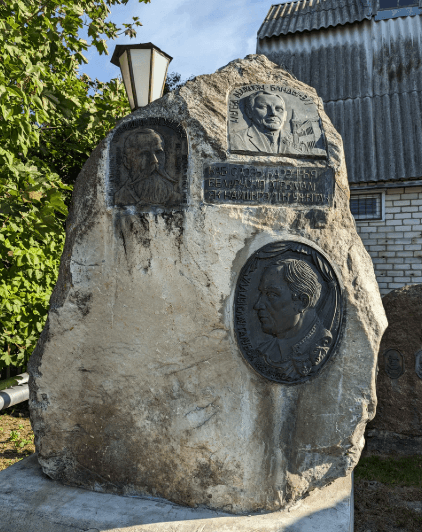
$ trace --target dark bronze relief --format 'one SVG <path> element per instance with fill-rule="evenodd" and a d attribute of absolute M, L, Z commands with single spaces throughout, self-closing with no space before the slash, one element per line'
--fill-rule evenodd
<path fill-rule="evenodd" d="M 187 170 L 188 154 L 187 139 L 185 131 L 181 125 L 175 122 L 164 118 L 149 117 L 126 122 L 115 133 L 111 143 L 111 169 L 109 198 L 112 205 L 118 207 L 128 207 L 132 206 L 141 211 L 153 208 L 164 208 L 177 209 L 187 204 Z"/>
<path fill-rule="evenodd" d="M 259 155 L 281 155 L 311 157 L 327 157 L 326 145 L 321 122 L 316 104 L 311 97 L 304 93 L 291 87 L 286 83 L 278 85 L 261 84 L 238 87 L 230 92 L 228 106 L 228 125 L 229 147 L 232 152 Z"/>
<path fill-rule="evenodd" d="M 292 241 L 284 241 L 266 245 L 251 256 L 240 273 L 235 294 L 235 328 L 240 349 L 247 362 L 260 374 L 268 379 L 282 384 L 293 385 L 305 382 L 318 374 L 335 352 L 341 337 L 343 321 L 343 302 L 341 281 L 327 257 L 309 245 Z"/>
<path fill-rule="evenodd" d="M 398 351 L 394 349 L 390 349 L 385 352 L 383 356 L 384 360 L 384 368 L 387 375 L 392 379 L 398 379 L 404 372 L 404 358 L 402 354 Z"/>
<path fill-rule="evenodd" d="M 421 380 L 422 378 L 422 351 L 418 351 L 415 355 L 415 370 L 417 375 Z"/>

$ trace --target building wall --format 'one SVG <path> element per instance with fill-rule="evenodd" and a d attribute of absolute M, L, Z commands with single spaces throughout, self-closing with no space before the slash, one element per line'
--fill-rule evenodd
<path fill-rule="evenodd" d="M 422 283 L 422 186 L 417 187 L 395 188 L 387 189 L 385 197 L 385 221 L 357 221 L 356 225 L 363 242 L 372 259 L 381 294 L 385 295 L 392 290 L 410 284 Z"/>
<path fill-rule="evenodd" d="M 325 110 L 343 139 L 350 183 L 377 182 L 401 179 L 418 179 L 422 174 L 422 136 L 414 125 L 422 122 L 422 16 L 409 16 L 381 21 L 370 20 L 312 31 L 301 32 L 258 40 L 257 53 L 262 53 L 277 64 L 283 65 L 299 79 L 315 88 L 324 102 Z"/>
<path fill-rule="evenodd" d="M 422 122 L 422 16 L 408 16 L 379 21 L 373 19 L 347 24 L 342 23 L 312 31 L 297 30 L 300 18 L 299 12 L 295 11 L 297 27 L 292 28 L 292 33 L 281 34 L 264 33 L 257 43 L 257 51 L 276 63 L 284 66 L 302 81 L 314 87 L 324 102 L 324 109 L 343 138 L 349 181 L 357 194 L 363 185 L 384 188 L 397 185 L 398 180 L 416 183 L 410 188 L 387 188 L 385 196 L 385 218 L 381 221 L 357 221 L 358 231 L 373 260 L 380 290 L 383 295 L 394 289 L 409 284 L 422 283 L 422 187 L 418 187 L 422 174 L 422 137 L 417 126 Z M 342 16 L 345 5 L 338 3 L 338 15 Z"/>

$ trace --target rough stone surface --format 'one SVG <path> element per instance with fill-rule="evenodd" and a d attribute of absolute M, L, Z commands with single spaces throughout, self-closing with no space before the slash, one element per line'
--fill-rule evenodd
<path fill-rule="evenodd" d="M 93 490 L 122 494 L 159 496 L 179 504 L 239 513 L 277 510 L 291 505 L 309 493 L 351 473 L 361 454 L 366 423 L 374 416 L 376 403 L 375 388 L 376 357 L 386 321 L 370 258 L 359 239 L 350 211 L 347 175 L 341 138 L 330 123 L 314 90 L 299 82 L 261 55 L 234 61 L 214 74 L 200 77 L 122 120 L 118 128 L 140 118 L 161 117 L 182 124 L 188 134 L 189 152 L 187 174 L 189 194 L 188 205 L 178 210 L 153 209 L 149 212 L 126 211 L 124 215 L 107 202 L 110 175 L 109 160 L 112 132 L 94 151 L 77 180 L 58 282 L 52 297 L 48 321 L 30 363 L 30 409 L 40 463 L 49 477 Z M 266 244 L 292 240 L 306 242 L 328 257 L 343 282 L 344 321 L 339 345 L 321 372 L 305 383 L 292 386 L 277 384 L 257 374 L 240 354 L 234 329 L 234 295 L 239 274 L 250 256 Z M 327 161 L 261 154 L 259 164 L 333 169 L 335 183 L 331 206 L 281 205 L 206 205 L 203 201 L 203 165 L 210 163 L 250 164 L 251 156 L 229 154 L 227 140 L 227 96 L 234 87 L 262 83 L 285 83 L 316 101 L 327 144 Z"/>
<path fill-rule="evenodd" d="M 375 452 L 395 452 L 399 454 L 411 454 L 422 453 L 422 379 L 418 376 L 416 364 L 417 359 L 416 355 L 422 349 L 422 284 L 408 286 L 392 291 L 382 299 L 389 325 L 384 334 L 380 345 L 379 358 L 379 371 L 377 377 L 377 393 L 378 403 L 376 416 L 368 426 L 368 451 Z M 385 368 L 384 355 L 390 350 L 399 352 L 403 358 L 404 370 L 400 377 L 393 379 L 387 373 Z"/>
<path fill-rule="evenodd" d="M 265 514 L 238 516 L 206 509 L 195 509 L 178 506 L 163 500 L 122 496 L 91 492 L 78 488 L 63 485 L 50 479 L 43 474 L 35 456 L 31 456 L 1 472 L 0 479 L 2 488 L 0 492 L 0 532 L 190 532 L 353 532 L 353 493 L 351 477 L 341 478 L 322 490 L 315 490 L 311 495 L 288 510 Z"/>

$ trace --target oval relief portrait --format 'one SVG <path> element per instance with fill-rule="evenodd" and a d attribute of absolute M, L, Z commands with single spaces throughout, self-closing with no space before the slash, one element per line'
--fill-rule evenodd
<path fill-rule="evenodd" d="M 236 287 L 234 317 L 238 344 L 243 356 L 253 369 L 266 378 L 281 384 L 293 385 L 305 382 L 318 374 L 335 352 L 340 340 L 343 321 L 343 308 L 342 285 L 338 274 L 326 256 L 310 245 L 295 241 L 282 241 L 269 244 L 255 252 L 248 260 L 241 271 Z"/>
<path fill-rule="evenodd" d="M 393 349 L 389 349 L 383 353 L 384 363 L 384 368 L 387 375 L 392 379 L 397 379 L 403 375 L 405 369 L 404 366 L 404 358 L 401 352 L 397 350 Z"/>

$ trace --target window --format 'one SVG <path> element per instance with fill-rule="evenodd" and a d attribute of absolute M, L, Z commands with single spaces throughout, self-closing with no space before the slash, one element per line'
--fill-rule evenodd
<path fill-rule="evenodd" d="M 350 201 L 350 208 L 352 214 L 356 220 L 382 220 L 382 194 L 361 194 L 357 195 L 352 195 Z"/>
<path fill-rule="evenodd" d="M 419 6 L 419 1 L 411 0 L 379 0 L 379 8 L 380 10 L 389 9 L 395 9 L 403 7 L 415 6 Z"/>

